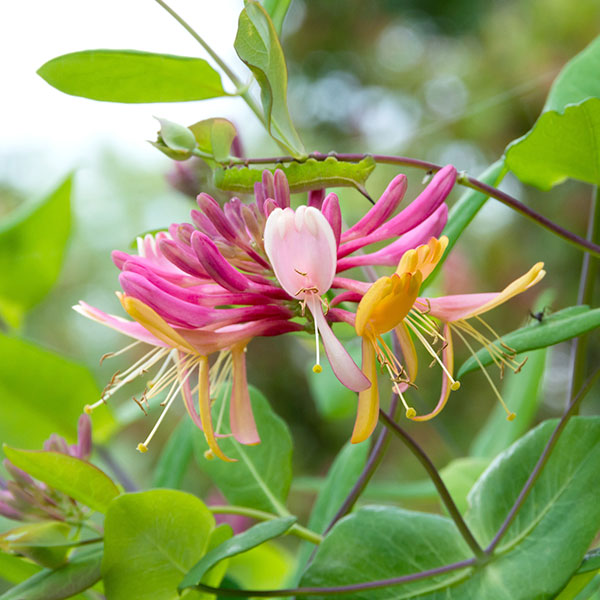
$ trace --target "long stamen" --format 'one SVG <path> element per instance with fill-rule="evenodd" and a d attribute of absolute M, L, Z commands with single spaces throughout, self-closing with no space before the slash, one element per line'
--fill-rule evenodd
<path fill-rule="evenodd" d="M 178 351 L 174 349 L 169 354 L 166 360 L 164 361 L 159 370 L 156 374 L 152 379 L 148 381 L 148 386 L 150 387 L 154 386 L 156 382 L 158 382 L 166 370 L 169 365 L 174 359 Z"/>
<path fill-rule="evenodd" d="M 459 329 L 454 329 L 455 332 L 461 339 L 465 344 L 473 357 L 476 361 L 478 365 L 488 381 L 494 392 L 507 414 L 507 419 L 510 421 L 514 420 L 516 416 L 516 413 L 510 411 L 503 400 L 501 395 L 490 376 L 471 346 L 466 339 L 460 332 Z"/>
<path fill-rule="evenodd" d="M 315 364 L 312 369 L 314 373 L 322 373 L 322 368 L 320 364 L 320 347 L 319 332 L 315 322 L 315 340 L 316 356 L 316 360 Z"/>
<path fill-rule="evenodd" d="M 435 340 L 440 340 L 444 343 L 446 341 L 441 334 L 437 325 L 431 318 L 417 309 L 413 308 L 406 317 L 412 320 L 415 325 L 418 326 L 431 336 Z"/>
<path fill-rule="evenodd" d="M 107 359 L 113 358 L 122 354 L 128 351 L 134 347 L 142 343 L 142 342 L 138 340 L 119 350 L 114 352 L 110 352 L 103 355 L 100 360 L 100 364 L 102 365 L 103 361 Z"/>

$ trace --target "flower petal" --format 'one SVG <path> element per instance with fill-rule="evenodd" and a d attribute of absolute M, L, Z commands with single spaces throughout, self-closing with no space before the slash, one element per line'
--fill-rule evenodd
<path fill-rule="evenodd" d="M 236 440 L 242 444 L 253 445 L 260 443 L 260 439 L 253 416 L 248 387 L 246 371 L 246 360 L 245 358 L 247 342 L 242 342 L 231 349 L 233 365 L 233 380 L 230 404 L 230 424 L 231 430 Z"/>
<path fill-rule="evenodd" d="M 379 416 L 379 400 L 377 376 L 378 372 L 373 340 L 365 337 L 362 341 L 362 370 L 364 374 L 371 382 L 371 386 L 367 389 L 360 392 L 358 398 L 357 415 L 351 439 L 351 443 L 359 443 L 365 440 L 371 435 L 377 424 Z"/>

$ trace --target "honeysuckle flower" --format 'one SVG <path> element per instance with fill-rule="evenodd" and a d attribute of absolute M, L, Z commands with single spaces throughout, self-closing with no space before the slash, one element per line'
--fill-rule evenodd
<path fill-rule="evenodd" d="M 150 351 L 124 372 L 115 375 L 97 402 L 85 409 L 90 411 L 107 401 L 114 393 L 152 368 L 158 369 L 137 402 L 144 411 L 151 398 L 166 391 L 161 417 L 138 449 L 143 453 L 176 397 L 181 395 L 190 417 L 204 432 L 212 455 L 229 461 L 219 447 L 218 437 L 232 434 L 242 444 L 254 444 L 260 441 L 249 401 L 245 356 L 252 338 L 313 329 L 317 340 L 317 359 L 314 371 L 319 371 L 319 335 L 337 377 L 352 390 L 365 391 L 372 383 L 354 363 L 331 329 L 330 321 L 349 319 L 341 308 L 327 312 L 328 298 L 332 296 L 331 305 L 362 296 L 368 284 L 338 274 L 351 268 L 395 264 L 404 252 L 441 233 L 448 213 L 444 201 L 455 183 L 456 171 L 450 165 L 437 173 L 421 195 L 406 208 L 392 217 L 406 190 L 406 177 L 399 174 L 365 216 L 345 232 L 338 196 L 319 191 L 309 194 L 310 205 L 291 210 L 288 183 L 282 171 L 264 172 L 262 181 L 255 186 L 255 202 L 248 204 L 234 197 L 222 207 L 204 192 L 197 199 L 199 209 L 191 212 L 192 223 L 172 224 L 168 230 L 138 239 L 138 254 L 113 251 L 113 260 L 121 272 L 119 278 L 123 292 L 118 293 L 123 307 L 132 320 L 110 315 L 81 301 L 77 311 L 136 340 L 117 355 L 142 343 L 151 345 Z M 228 381 L 232 381 L 229 408 L 231 434 L 223 433 L 212 423 L 211 400 Z M 366 255 L 362 249 L 375 242 L 384 242 L 384 247 Z M 299 323 L 306 307 L 311 318 Z"/>
<path fill-rule="evenodd" d="M 388 277 L 382 277 L 368 288 L 360 300 L 355 317 L 356 332 L 362 339 L 363 361 L 362 370 L 372 383 L 371 387 L 359 394 L 358 416 L 352 438 L 355 443 L 367 439 L 377 423 L 379 404 L 377 385 L 377 364 L 388 370 L 395 391 L 405 406 L 407 417 L 418 422 L 431 419 L 443 409 L 451 391 L 459 389 L 460 383 L 453 378 L 453 331 L 460 337 L 471 353 L 476 354 L 464 335 L 472 337 L 489 351 L 496 364 L 502 369 L 505 364 L 517 372 L 523 366 L 514 360 L 514 351 L 506 346 L 500 349 L 466 319 L 475 318 L 498 339 L 497 335 L 479 316 L 539 282 L 544 276 L 543 263 L 538 263 L 499 293 L 458 295 L 438 298 L 418 298 L 421 284 L 433 270 L 443 255 L 448 242 L 447 237 L 433 238 L 427 244 L 408 251 L 403 255 L 394 274 Z M 441 396 L 436 407 L 427 415 L 417 415 L 415 409 L 407 404 L 403 394 L 409 386 L 415 385 L 418 364 L 413 336 L 421 343 L 443 371 Z M 404 358 L 404 365 L 381 337 L 389 331 L 394 332 Z M 511 420 L 515 417 L 507 408 L 487 372 L 482 368 Z M 440 346 L 442 357 L 439 356 L 435 346 Z M 444 326 L 441 332 L 437 320 Z"/>

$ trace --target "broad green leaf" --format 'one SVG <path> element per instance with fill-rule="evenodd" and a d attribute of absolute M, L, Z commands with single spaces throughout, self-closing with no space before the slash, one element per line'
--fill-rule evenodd
<path fill-rule="evenodd" d="M 82 552 L 74 557 L 65 565 L 55 570 L 44 569 L 0 596 L 0 600 L 60 600 L 73 597 L 94 585 L 100 578 L 100 567 L 102 559 L 102 549 L 96 549 L 88 552 Z"/>
<path fill-rule="evenodd" d="M 208 553 L 188 572 L 179 585 L 179 590 L 182 591 L 187 588 L 192 587 L 203 581 L 203 577 L 207 572 L 221 561 L 225 559 L 247 551 L 261 544 L 284 534 L 297 521 L 296 517 L 291 516 L 263 522 L 255 525 L 244 532 L 229 539 Z"/>
<path fill-rule="evenodd" d="M 316 189 L 335 187 L 353 187 L 364 193 L 365 189 L 365 182 L 377 164 L 372 157 L 367 157 L 356 163 L 340 161 L 334 157 L 328 157 L 322 161 L 311 158 L 301 162 L 293 162 L 286 166 L 278 165 L 272 172 L 278 169 L 282 170 L 287 177 L 291 193 L 304 192 Z M 215 184 L 218 188 L 229 191 L 244 193 L 251 193 L 254 189 L 254 184 L 261 181 L 263 169 L 255 169 L 244 167 L 234 167 L 225 169 L 217 169 L 215 173 Z"/>
<path fill-rule="evenodd" d="M 490 461 L 486 458 L 470 457 L 464 457 L 452 460 L 447 466 L 440 470 L 440 474 L 460 511 L 465 512 L 468 507 L 468 494 L 479 477 L 487 467 Z"/>
<path fill-rule="evenodd" d="M 228 576 L 242 587 L 233 589 L 276 589 L 289 584 L 289 576 L 295 564 L 295 557 L 285 548 L 274 542 L 267 542 L 242 554 L 234 556 L 229 559 Z M 229 583 L 224 587 L 233 587 Z"/>
<path fill-rule="evenodd" d="M 584 557 L 582 562 L 577 571 L 578 574 L 594 571 L 600 570 L 600 548 L 596 548 L 586 553 Z"/>
<path fill-rule="evenodd" d="M 0 551 L 0 578 L 10 583 L 16 584 L 30 577 L 39 571 L 40 567 L 34 564 L 29 561 L 13 555 Z"/>
<path fill-rule="evenodd" d="M 212 118 L 195 123 L 189 127 L 195 138 L 199 150 L 208 154 L 212 155 L 217 162 L 223 162 L 229 159 L 231 146 L 232 143 L 237 134 L 235 126 L 229 120 L 222 118 Z"/>
<path fill-rule="evenodd" d="M 264 396 L 255 389 L 251 389 L 250 394 L 254 416 L 262 443 L 252 446 L 247 446 L 239 443 L 232 437 L 220 439 L 219 444 L 224 453 L 231 458 L 237 459 L 236 463 L 228 463 L 217 459 L 207 460 L 203 454 L 209 449 L 203 436 L 196 436 L 196 452 L 198 465 L 213 481 L 230 503 L 272 512 L 283 516 L 287 514 L 284 504 L 288 494 L 292 473 L 291 459 L 292 451 L 292 441 L 287 425 L 273 412 Z M 218 415 L 223 400 L 223 396 L 215 403 L 214 414 Z M 228 432 L 228 428 L 224 426 L 223 431 Z"/>
<path fill-rule="evenodd" d="M 463 232 L 475 217 L 479 211 L 485 204 L 489 198 L 484 193 L 469 189 L 464 192 L 456 203 L 451 208 L 448 215 L 448 220 L 443 232 L 449 239 L 448 246 L 441 261 L 437 265 L 426 281 L 426 285 L 429 285 L 439 273 L 445 260 Z M 480 181 L 495 187 L 499 185 L 507 171 L 503 157 L 488 167 L 479 177 Z"/>
<path fill-rule="evenodd" d="M 574 104 L 591 97 L 600 98 L 600 80 L 598 76 L 600 69 L 600 37 L 596 37 L 589 45 L 566 64 L 553 82 L 544 107 L 544 112 L 551 110 L 562 113 L 567 105 Z"/>
<path fill-rule="evenodd" d="M 295 157 L 303 156 L 304 148 L 291 120 L 287 104 L 287 69 L 283 52 L 274 25 L 265 9 L 256 0 L 248 0 L 240 16 L 234 46 L 239 57 L 252 71 L 261 89 L 261 100 L 268 129 L 273 137 L 283 143 Z"/>
<path fill-rule="evenodd" d="M 105 473 L 93 465 L 76 457 L 56 452 L 23 450 L 4 445 L 4 452 L 7 458 L 16 466 L 25 471 L 35 478 L 60 491 L 94 510 L 104 513 L 112 499 L 119 495 L 119 489 Z"/>
<path fill-rule="evenodd" d="M 75 442 L 77 435 L 77 422 L 85 404 L 93 404 L 100 396 L 100 392 L 90 371 L 85 367 L 40 347 L 17 338 L 0 334 L 0 440 L 13 445 L 40 446 L 53 432 L 63 436 L 70 442 Z M 109 411 L 104 408 L 92 414 L 94 440 L 99 441 L 105 439 L 114 426 L 114 420 Z"/>
<path fill-rule="evenodd" d="M 194 436 L 202 436 L 202 434 L 192 421 L 186 416 L 181 421 L 177 427 L 170 436 L 169 440 L 163 449 L 154 472 L 153 483 L 153 487 L 160 488 L 180 488 L 183 479 L 193 455 L 193 442 Z"/>
<path fill-rule="evenodd" d="M 556 596 L 555 600 L 579 600 L 582 598 L 588 598 L 593 593 L 593 589 L 589 591 L 589 595 L 585 595 L 585 590 L 595 577 L 596 573 L 593 571 L 574 575 L 558 596 Z"/>
<path fill-rule="evenodd" d="M 537 187 L 543 190 L 548 190 L 569 178 L 600 185 L 600 138 L 597 132 L 600 131 L 600 98 L 591 98 L 578 104 L 568 105 L 563 114 L 552 111 L 543 113 L 529 133 L 511 143 L 506 150 L 506 165 L 523 182 Z"/>
<path fill-rule="evenodd" d="M 49 84 L 67 94 L 103 101 L 129 103 L 179 102 L 208 99 L 227 95 L 223 89 L 220 76 L 205 60 L 198 58 L 151 53 L 132 50 L 119 50 L 97 49 L 71 53 L 57 57 L 47 62 L 38 70 L 38 74 Z"/>
<path fill-rule="evenodd" d="M 282 31 L 283 23 L 292 0 L 263 0 L 263 6 L 269 15 L 278 34 L 280 36 Z"/>
<path fill-rule="evenodd" d="M 556 344 L 580 335 L 595 328 L 600 327 L 600 309 L 591 309 L 587 306 L 581 305 L 567 308 L 543 318 L 542 322 L 534 320 L 521 328 L 502 336 L 503 343 L 514 349 L 518 354 Z M 478 368 L 478 364 L 474 357 L 470 357 L 459 367 L 457 379 Z M 483 365 L 488 365 L 492 363 L 492 358 L 486 349 L 482 349 L 477 352 L 477 356 Z M 500 348 L 499 342 L 495 342 L 496 346 Z"/>
<path fill-rule="evenodd" d="M 175 600 L 179 597 L 177 586 L 189 569 L 205 554 L 215 523 L 213 516 L 201 500 L 187 493 L 171 490 L 153 490 L 145 492 L 122 495 L 111 503 L 105 520 L 105 545 L 102 571 L 107 598 L 114 600 Z M 187 598 L 201 598 L 200 594 L 193 592 L 181 596 Z"/>
<path fill-rule="evenodd" d="M 72 178 L 68 177 L 59 186 L 40 202 L 16 211 L 0 222 L 0 315 L 15 327 L 19 326 L 25 313 L 43 299 L 57 280 L 63 261 L 71 227 L 71 214 L 70 205 Z"/>
<path fill-rule="evenodd" d="M 600 505 L 597 501 L 597 473 L 600 466 L 600 418 L 574 417 L 564 431 L 538 480 L 490 562 L 475 570 L 464 570 L 387 589 L 355 593 L 352 597 L 358 600 L 425 598 L 429 600 L 480 600 L 485 597 L 499 600 L 550 600 L 567 584 L 600 526 Z M 395 577 L 441 566 L 468 558 L 470 553 L 452 522 L 445 518 L 386 507 L 366 507 L 340 521 L 322 543 L 301 584 L 305 586 L 328 586 Z M 495 460 L 476 483 L 469 496 L 470 508 L 464 518 L 482 546 L 489 544 L 515 501 L 558 421 L 546 421 L 514 444 Z"/>
<path fill-rule="evenodd" d="M 529 352 L 528 361 L 524 369 L 518 374 L 509 372 L 505 375 L 502 396 L 510 410 L 518 416 L 512 421 L 508 421 L 506 413 L 500 403 L 496 403 L 490 415 L 473 440 L 470 453 L 472 456 L 493 458 L 527 431 L 531 425 L 534 419 L 541 400 L 541 393 L 547 353 L 545 348 Z M 524 356 L 519 356 L 515 359 L 520 362 L 524 360 Z"/>

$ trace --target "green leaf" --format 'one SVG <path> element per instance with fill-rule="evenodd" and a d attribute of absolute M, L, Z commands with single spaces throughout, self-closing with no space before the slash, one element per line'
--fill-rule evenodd
<path fill-rule="evenodd" d="M 600 527 L 600 505 L 597 501 L 597 473 L 600 466 L 600 418 L 574 417 L 565 429 L 539 478 L 490 562 L 475 570 L 463 570 L 387 589 L 354 593 L 352 597 L 359 600 L 422 598 L 429 600 L 480 600 L 487 597 L 496 600 L 552 599 L 568 582 Z M 470 552 L 450 520 L 440 517 L 386 507 L 366 507 L 340 521 L 322 543 L 301 584 L 305 586 L 328 586 L 395 577 L 441 566 L 470 557 Z M 483 474 L 469 495 L 471 507 L 464 518 L 482 546 L 489 544 L 506 517 L 557 424 L 556 420 L 543 423 L 500 455 Z"/>
<path fill-rule="evenodd" d="M 190 494 L 171 490 L 153 490 L 145 492 L 122 495 L 111 503 L 105 520 L 105 547 L 102 571 L 107 598 L 114 600 L 175 600 L 179 598 L 177 587 L 182 578 L 206 551 L 215 523 L 214 518 L 203 502 Z M 198 594 L 192 593 L 185 598 L 201 598 Z"/>
<path fill-rule="evenodd" d="M 283 535 L 297 521 L 296 517 L 291 516 L 263 522 L 255 525 L 244 532 L 226 541 L 206 554 L 186 575 L 179 585 L 180 591 L 196 585 L 202 581 L 205 574 L 218 563 L 225 559 L 247 551 L 267 541 Z"/>
<path fill-rule="evenodd" d="M 178 160 L 185 160 L 192 156 L 191 152 L 196 149 L 196 141 L 193 132 L 188 128 L 177 123 L 161 118 L 157 118 L 161 127 L 158 136 L 158 142 L 154 145 L 159 147 L 162 143 L 166 145 L 169 150 L 179 155 Z"/>
<path fill-rule="evenodd" d="M 461 457 L 453 460 L 440 471 L 441 476 L 456 504 L 460 511 L 464 513 L 468 507 L 468 494 L 479 477 L 489 465 L 489 460 L 476 457 Z"/>
<path fill-rule="evenodd" d="M 502 336 L 503 343 L 514 349 L 517 354 L 553 345 L 578 336 L 600 326 L 600 308 L 592 309 L 584 305 L 567 308 L 543 318 L 542 322 L 534 320 L 525 326 L 510 333 Z M 458 371 L 457 379 L 478 368 L 478 364 L 474 357 L 470 357 L 463 363 Z M 491 355 L 484 348 L 477 352 L 478 358 L 484 366 L 493 363 Z M 496 347 L 501 348 L 499 343 L 495 342 Z"/>
<path fill-rule="evenodd" d="M 272 173 L 277 169 L 282 170 L 287 177 L 291 193 L 304 192 L 317 189 L 335 187 L 353 187 L 364 193 L 365 189 L 365 182 L 375 168 L 376 164 L 373 158 L 369 156 L 356 163 L 341 161 L 331 156 L 322 161 L 311 158 L 301 162 L 293 162 L 286 166 L 279 165 L 274 169 L 270 169 Z M 217 169 L 215 173 L 215 186 L 224 190 L 242 193 L 251 193 L 254 189 L 254 184 L 261 181 L 263 169 L 241 168 L 234 167 L 225 169 Z"/>
<path fill-rule="evenodd" d="M 18 327 L 24 314 L 44 298 L 56 281 L 63 263 L 67 241 L 71 231 L 71 213 L 70 206 L 72 178 L 68 177 L 61 184 L 39 203 L 17 210 L 0 223 L 0 313 L 13 327 Z"/>
<path fill-rule="evenodd" d="M 263 0 L 263 6 L 269 15 L 278 34 L 280 36 L 282 31 L 283 23 L 292 0 Z"/>
<path fill-rule="evenodd" d="M 21 450 L 4 445 L 3 449 L 6 456 L 14 465 L 25 471 L 35 478 L 60 491 L 94 510 L 105 513 L 111 500 L 119 495 L 119 489 L 105 473 L 93 465 L 76 457 L 51 451 L 41 451 Z"/>
<path fill-rule="evenodd" d="M 206 549 L 207 553 L 211 552 L 222 544 L 231 539 L 234 534 L 233 530 L 229 524 L 224 523 L 215 527 L 212 531 Z M 228 569 L 229 563 L 229 559 L 224 559 L 209 570 L 204 577 L 203 581 L 206 585 L 217 586 L 221 583 Z M 213 600 L 213 595 L 207 594 L 201 596 L 207 600 Z"/>
<path fill-rule="evenodd" d="M 90 371 L 85 367 L 42 348 L 17 338 L 0 334 L 0 418 L 0 439 L 12 445 L 32 445 L 39 446 L 54 432 L 73 442 L 77 437 L 77 422 L 85 404 L 93 404 L 100 396 L 100 392 Z M 106 407 L 92 414 L 94 429 L 94 439 L 98 441 L 105 439 L 114 427 L 115 421 Z"/>
<path fill-rule="evenodd" d="M 595 572 L 587 572 L 589 573 L 578 574 L 574 575 L 558 596 L 556 596 L 555 600 L 580 600 L 583 598 L 588 598 L 597 588 L 595 585 L 590 591 L 588 585 L 590 585 L 596 574 Z M 585 593 L 588 588 L 589 594 Z"/>
<path fill-rule="evenodd" d="M 523 182 L 537 187 L 543 190 L 548 190 L 570 178 L 594 184 L 600 184 L 600 113 L 600 98 L 591 98 L 578 104 L 567 106 L 563 114 L 551 111 L 542 114 L 530 132 L 510 144 L 506 150 L 506 165 Z"/>
<path fill-rule="evenodd" d="M 292 453 L 292 442 L 287 424 L 273 412 L 264 396 L 255 389 L 250 388 L 250 394 L 253 411 L 261 443 L 254 446 L 247 446 L 239 443 L 232 437 L 220 439 L 219 444 L 224 453 L 231 458 L 237 459 L 236 463 L 228 463 L 217 459 L 207 460 L 203 454 L 209 449 L 203 436 L 196 436 L 196 453 L 198 465 L 210 477 L 230 503 L 276 513 L 283 516 L 287 514 L 284 504 L 288 493 L 292 475 L 291 457 Z M 223 399 L 223 395 L 214 405 L 215 416 L 220 409 Z M 229 432 L 228 428 L 224 427 L 222 432 Z"/>
<path fill-rule="evenodd" d="M 595 548 L 595 549 L 588 551 L 585 555 L 582 562 L 577 571 L 578 574 L 590 572 L 600 570 L 600 548 Z"/>
<path fill-rule="evenodd" d="M 204 59 L 128 50 L 95 49 L 72 53 L 57 57 L 47 62 L 38 70 L 38 74 L 48 83 L 62 92 L 95 100 L 128 103 L 178 102 L 208 99 L 227 95 L 222 86 L 221 77 Z"/>
<path fill-rule="evenodd" d="M 0 578 L 14 584 L 19 583 L 40 571 L 40 567 L 28 561 L 16 556 L 0 551 Z"/>
<path fill-rule="evenodd" d="M 171 435 L 167 443 L 162 451 L 155 469 L 153 480 L 153 487 L 158 488 L 179 488 L 193 455 L 193 440 L 196 435 L 201 436 L 201 433 L 191 420 L 185 416 Z"/>
<path fill-rule="evenodd" d="M 214 157 L 215 161 L 220 162 L 224 162 L 230 158 L 230 151 L 232 143 L 237 134 L 235 126 L 229 120 L 222 118 L 212 118 L 195 123 L 189 127 L 195 138 L 199 150 Z"/>
<path fill-rule="evenodd" d="M 509 372 L 505 375 L 502 396 L 510 410 L 518 416 L 512 421 L 508 421 L 504 408 L 497 402 L 489 417 L 483 426 L 478 432 L 472 444 L 470 453 L 472 456 L 493 458 L 527 431 L 533 422 L 542 398 L 541 393 L 547 353 L 546 349 L 539 349 L 528 354 L 528 362 L 522 372 L 517 374 Z M 524 356 L 517 356 L 516 360 L 520 362 L 524 360 Z"/>
<path fill-rule="evenodd" d="M 0 600 L 59 600 L 70 598 L 94 585 L 100 578 L 100 566 L 102 558 L 102 549 L 96 549 L 89 552 L 83 552 L 73 557 L 70 562 L 55 570 L 43 570 L 1 595 Z"/>
<path fill-rule="evenodd" d="M 265 9 L 256 0 L 248 0 L 240 16 L 234 46 L 239 57 L 252 71 L 261 89 L 261 99 L 268 130 L 273 138 L 283 143 L 294 156 L 298 157 L 304 155 L 304 148 L 291 120 L 287 104 L 287 69 L 283 52 L 274 25 Z"/>

